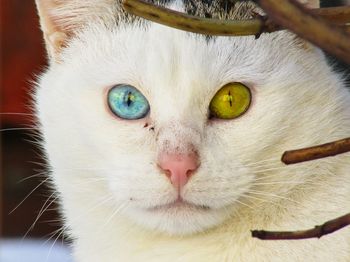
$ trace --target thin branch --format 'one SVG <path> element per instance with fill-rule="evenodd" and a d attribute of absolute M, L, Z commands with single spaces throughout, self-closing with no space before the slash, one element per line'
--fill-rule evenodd
<path fill-rule="evenodd" d="M 295 150 L 287 151 L 282 155 L 281 161 L 286 164 L 293 164 L 302 162 L 309 161 L 336 155 L 348 152 L 350 152 L 350 138 L 347 138 L 340 140 L 329 143 L 312 147 Z"/>
<path fill-rule="evenodd" d="M 135 15 L 142 17 L 151 21 L 182 30 L 197 33 L 209 35 L 234 36 L 255 35 L 259 35 L 262 33 L 268 33 L 283 29 L 282 27 L 275 23 L 266 16 L 263 16 L 253 19 L 233 21 L 235 20 L 226 20 L 203 18 L 189 15 L 152 4 L 142 0 L 123 0 L 123 6 L 125 10 Z M 348 28 L 347 23 L 350 23 L 350 6 L 348 7 L 341 7 L 317 9 L 312 10 L 313 14 L 321 16 L 330 23 Z"/>
<path fill-rule="evenodd" d="M 313 14 L 302 5 L 294 0 L 257 0 L 259 4 L 267 14 L 271 20 L 295 33 L 299 36 L 318 46 L 328 52 L 336 56 L 340 59 L 350 64 L 350 36 L 346 32 L 326 23 L 326 22 Z"/>
<path fill-rule="evenodd" d="M 339 7 L 326 8 L 314 9 L 310 9 L 310 12 L 314 15 L 319 16 L 323 19 L 330 23 L 340 25 L 350 23 L 350 6 L 343 6 Z"/>
<path fill-rule="evenodd" d="M 295 239 L 318 238 L 331 233 L 349 225 L 350 225 L 350 212 L 348 214 L 327 222 L 320 226 L 316 226 L 312 229 L 300 231 L 276 231 L 254 230 L 252 232 L 252 236 L 264 240 L 291 240 Z M 282 162 L 286 164 L 293 164 L 337 155 L 346 152 L 350 152 L 350 138 L 346 138 L 344 139 L 321 145 L 297 150 L 287 151 L 283 154 L 282 158 Z"/>
<path fill-rule="evenodd" d="M 234 35 L 255 35 L 259 33 L 263 27 L 264 23 L 262 19 L 255 19 L 240 21 L 235 21 L 214 19 L 202 18 L 189 15 L 151 4 L 141 0 L 123 0 L 123 6 L 125 10 L 133 14 L 158 23 L 175 28 L 186 31 L 203 34 L 212 35 L 223 35 L 227 36 Z M 265 30 L 271 30 L 268 26 Z M 271 28 L 272 32 L 276 30 Z"/>
<path fill-rule="evenodd" d="M 254 230 L 252 232 L 252 237 L 254 237 L 263 240 L 293 240 L 300 239 L 315 238 L 319 238 L 323 236 L 334 232 L 349 225 L 350 225 L 350 213 L 345 215 L 329 221 L 321 225 L 315 227 L 311 229 L 300 231 L 290 231 L 282 232 L 276 231 Z"/>

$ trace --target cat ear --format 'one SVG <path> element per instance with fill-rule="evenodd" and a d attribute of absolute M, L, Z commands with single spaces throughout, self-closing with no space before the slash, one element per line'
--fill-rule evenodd
<path fill-rule="evenodd" d="M 72 24 L 69 28 L 65 23 L 65 17 L 68 15 L 59 12 L 60 2 L 53 0 L 36 0 L 36 3 L 40 20 L 41 27 L 43 34 L 47 50 L 50 60 L 58 61 L 60 52 L 63 48 L 77 25 Z"/>
<path fill-rule="evenodd" d="M 41 29 L 42 29 L 47 50 L 50 60 L 59 63 L 61 50 L 64 48 L 75 33 L 90 21 L 95 21 L 100 18 L 103 22 L 107 23 L 107 20 L 113 20 L 116 0 L 68 0 L 35 0 L 40 18 Z"/>

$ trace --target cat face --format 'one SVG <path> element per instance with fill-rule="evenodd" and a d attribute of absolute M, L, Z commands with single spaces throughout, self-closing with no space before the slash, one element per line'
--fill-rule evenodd
<path fill-rule="evenodd" d="M 286 178 L 292 171 L 280 164 L 279 159 L 284 150 L 317 139 L 326 125 L 312 119 L 320 104 L 328 104 L 324 94 L 330 94 L 336 87 L 328 79 L 329 71 L 325 61 L 316 68 L 312 64 L 320 60 L 320 52 L 286 32 L 263 35 L 256 41 L 253 36 L 232 38 L 219 37 L 210 39 L 149 23 L 124 24 L 114 29 L 99 23 L 91 23 L 72 39 L 60 55 L 59 62 L 54 62 L 40 80 L 36 96 L 38 115 L 42 124 L 44 143 L 53 172 L 53 180 L 67 209 L 70 202 L 79 199 L 78 209 L 83 210 L 90 201 L 104 199 L 104 204 L 112 206 L 114 214 L 124 216 L 145 227 L 172 234 L 186 234 L 203 231 L 220 223 L 261 201 L 272 201 L 276 195 L 284 194 L 297 184 L 307 180 L 309 174 L 300 171 L 290 184 L 272 187 L 268 184 Z M 241 83 L 250 90 L 251 100 L 248 110 L 238 117 L 230 120 L 210 117 L 210 103 L 217 92 L 228 83 Z M 135 87 L 149 103 L 149 112 L 138 119 L 124 119 L 114 114 L 108 101 L 111 90 L 120 84 Z M 195 165 L 184 182 L 174 183 L 168 169 L 161 163 L 164 156 L 190 156 Z M 110 219 L 113 224 L 113 213 Z"/>

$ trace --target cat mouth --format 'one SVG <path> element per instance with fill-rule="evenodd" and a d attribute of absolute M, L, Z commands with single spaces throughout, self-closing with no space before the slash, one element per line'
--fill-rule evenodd
<path fill-rule="evenodd" d="M 209 206 L 201 205 L 197 205 L 186 201 L 181 198 L 178 198 L 178 199 L 170 203 L 162 205 L 159 205 L 152 207 L 146 209 L 149 211 L 155 212 L 159 211 L 163 211 L 181 209 L 189 209 L 194 210 L 192 209 L 201 210 L 209 210 L 210 208 Z"/>

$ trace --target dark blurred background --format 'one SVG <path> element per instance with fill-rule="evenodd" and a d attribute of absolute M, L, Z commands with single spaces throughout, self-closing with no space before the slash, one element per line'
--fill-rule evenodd
<path fill-rule="evenodd" d="M 40 150 L 32 143 L 34 139 L 27 128 L 32 126 L 33 120 L 30 102 L 30 96 L 35 75 L 44 69 L 46 64 L 42 37 L 38 22 L 34 0 L 1 0 L 1 71 L 0 75 L 1 81 L 0 92 L 1 142 L 0 199 L 0 237 L 22 237 L 34 222 L 39 211 L 50 193 L 45 185 L 39 186 L 14 212 L 10 213 L 29 193 L 41 183 L 43 176 L 37 177 L 31 177 L 44 171 Z M 58 224 L 49 221 L 57 220 L 54 202 L 42 216 L 33 229 L 27 235 L 31 237 L 39 237 L 47 235 L 58 228 Z"/>
<path fill-rule="evenodd" d="M 39 148 L 32 143 L 33 138 L 26 129 L 32 127 L 33 119 L 30 104 L 30 94 L 33 86 L 32 81 L 38 73 L 44 69 L 46 65 L 44 48 L 35 8 L 34 0 L 1 0 L 1 71 L 0 75 L 1 81 L 0 92 L 1 141 L 1 148 L 0 199 L 0 237 L 23 237 L 26 232 L 35 220 L 39 212 L 50 194 L 50 190 L 44 185 L 39 185 L 43 180 L 41 173 L 45 170 L 43 166 L 44 162 L 40 157 L 41 153 Z M 33 229 L 29 231 L 28 236 L 35 237 L 42 237 L 47 236 L 59 227 L 58 216 L 55 210 L 56 206 L 53 202 L 43 214 Z M 350 68 L 344 64 L 336 63 L 335 59 L 330 57 L 330 61 L 339 70 L 344 71 Z M 341 5 L 341 1 L 329 0 L 323 1 L 322 6 L 332 6 Z M 23 202 L 15 211 L 10 213 L 22 200 Z"/>

